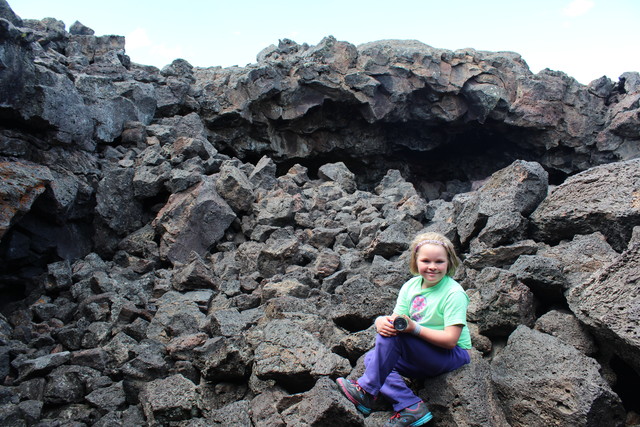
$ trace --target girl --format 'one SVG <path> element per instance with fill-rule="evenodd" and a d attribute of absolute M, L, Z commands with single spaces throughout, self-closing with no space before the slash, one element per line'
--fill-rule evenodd
<path fill-rule="evenodd" d="M 378 317 L 375 322 L 377 333 L 375 347 L 365 355 L 365 372 L 356 382 L 338 377 L 337 382 L 341 390 L 357 407 L 363 414 L 368 415 L 376 405 L 377 396 L 383 395 L 391 402 L 396 413 L 384 426 L 421 426 L 433 418 L 425 403 L 412 392 L 401 377 L 421 378 L 433 376 L 454 370 L 470 362 L 469 350 L 471 346 L 470 334 L 466 324 L 466 315 L 469 299 L 464 290 L 452 277 L 460 263 L 451 241 L 441 234 L 431 232 L 418 235 L 410 245 L 410 270 L 415 276 L 404 284 L 400 289 L 393 315 Z M 397 318 L 404 318 L 406 327 L 402 330 L 401 320 L 394 324 Z"/>

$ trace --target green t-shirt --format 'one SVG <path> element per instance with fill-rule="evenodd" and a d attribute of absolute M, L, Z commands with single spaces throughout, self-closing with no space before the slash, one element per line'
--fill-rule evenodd
<path fill-rule="evenodd" d="M 448 275 L 434 286 L 422 289 L 422 276 L 416 276 L 405 283 L 400 290 L 394 312 L 399 315 L 406 315 L 424 327 L 437 330 L 444 330 L 445 326 L 464 325 L 457 345 L 464 349 L 471 349 L 471 340 L 467 324 L 466 314 L 469 298 L 461 285 Z"/>

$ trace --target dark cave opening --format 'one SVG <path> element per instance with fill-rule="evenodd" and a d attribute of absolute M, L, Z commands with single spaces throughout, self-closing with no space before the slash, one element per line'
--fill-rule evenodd
<path fill-rule="evenodd" d="M 369 188 L 368 183 L 363 179 L 367 174 L 367 165 L 360 160 L 351 158 L 349 154 L 343 150 L 337 149 L 331 152 L 319 154 L 311 158 L 292 158 L 281 161 L 277 163 L 277 176 L 281 176 L 286 174 L 290 168 L 297 164 L 307 168 L 307 174 L 310 179 L 318 179 L 318 170 L 324 165 L 331 163 L 343 162 L 348 169 L 355 175 L 359 188 Z"/>
<path fill-rule="evenodd" d="M 83 257 L 93 249 L 92 237 L 94 234 L 92 209 L 95 204 L 94 200 L 81 200 L 66 209 L 61 209 L 52 196 L 49 188 L 34 201 L 29 211 L 15 217 L 13 222 L 0 239 L 0 294 L 3 306 L 26 299 L 33 290 L 42 285 L 42 276 L 47 273 L 47 265 L 63 260 L 73 260 Z"/>
<path fill-rule="evenodd" d="M 350 106 L 327 102 L 307 117 L 289 122 L 273 121 L 269 127 L 273 133 L 289 133 L 296 136 L 295 140 L 305 142 L 311 155 L 307 157 L 295 156 L 286 157 L 271 151 L 242 152 L 230 144 L 216 146 L 221 153 L 254 164 L 264 155 L 270 156 L 277 165 L 277 176 L 283 176 L 293 165 L 298 164 L 308 169 L 310 179 L 316 179 L 318 170 L 323 164 L 342 162 L 355 174 L 358 188 L 371 192 L 390 169 L 397 169 L 428 200 L 438 198 L 451 199 L 455 194 L 468 191 L 495 172 L 518 160 L 543 162 L 544 150 L 530 143 L 540 131 L 521 129 L 496 121 L 462 123 L 458 122 L 442 124 L 419 121 L 367 124 Z M 251 135 L 250 139 L 264 141 L 266 147 L 270 146 L 266 128 L 262 124 L 258 130 L 255 124 L 244 130 L 247 135 Z M 550 185 L 556 185 L 563 182 L 569 174 L 560 170 L 547 167 Z M 357 150 L 347 150 L 341 147 L 352 146 L 357 140 L 362 147 Z"/>
<path fill-rule="evenodd" d="M 478 123 L 459 124 L 454 126 L 426 127 L 417 124 L 404 124 L 403 131 L 397 129 L 398 125 L 394 125 L 388 132 L 387 140 L 392 137 L 398 140 L 393 143 L 389 161 L 404 165 L 414 185 L 420 182 L 436 182 L 445 183 L 450 182 L 471 183 L 484 180 L 497 171 L 508 166 L 516 160 L 539 161 L 542 153 L 521 142 L 526 138 L 522 135 L 522 130 L 514 129 L 499 123 L 489 123 L 482 125 Z"/>
<path fill-rule="evenodd" d="M 620 397 L 627 412 L 633 411 L 636 413 L 640 414 L 640 399 L 638 399 L 637 390 L 638 384 L 640 384 L 640 374 L 637 372 L 620 358 L 616 356 L 613 356 L 610 362 L 610 366 L 616 375 L 616 381 L 612 388 L 615 393 Z"/>
<path fill-rule="evenodd" d="M 368 318 L 364 318 L 356 314 L 345 314 L 334 318 L 335 324 L 340 327 L 348 331 L 353 333 L 358 332 L 365 330 L 371 326 L 373 320 Z"/>
<path fill-rule="evenodd" d="M 295 164 L 307 167 L 310 179 L 316 179 L 318 167 L 328 163 L 342 162 L 355 174 L 358 188 L 371 192 L 390 169 L 397 169 L 427 199 L 441 198 L 450 199 L 457 193 L 470 191 L 472 186 L 517 160 L 536 161 L 542 164 L 549 174 L 549 184 L 554 185 L 562 183 L 570 173 L 546 166 L 547 149 L 537 143 L 543 130 L 515 127 L 498 120 L 488 119 L 484 122 L 458 120 L 451 122 L 440 121 L 422 107 L 420 99 L 413 100 L 410 106 L 412 120 L 379 122 L 373 124 L 366 121 L 361 110 L 362 106 L 344 102 L 337 102 L 325 99 L 321 105 L 314 106 L 301 117 L 290 120 L 277 119 L 266 122 L 238 122 L 238 117 L 230 117 L 235 126 L 231 139 L 212 141 L 220 153 L 254 164 L 264 155 L 270 156 L 277 165 L 277 176 L 282 176 Z M 288 155 L 275 147 L 279 144 L 284 145 L 280 149 L 294 154 Z M 216 132 L 218 126 L 209 123 L 210 130 Z M 568 156 L 576 156 L 572 151 Z M 297 153 L 309 153 L 302 156 Z"/>

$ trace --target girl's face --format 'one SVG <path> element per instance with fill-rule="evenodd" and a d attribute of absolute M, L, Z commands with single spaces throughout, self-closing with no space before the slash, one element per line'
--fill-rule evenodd
<path fill-rule="evenodd" d="M 416 257 L 416 263 L 419 274 L 422 276 L 427 287 L 436 285 L 446 274 L 448 270 L 448 259 L 446 251 L 444 247 L 436 244 L 425 244 L 419 248 Z"/>

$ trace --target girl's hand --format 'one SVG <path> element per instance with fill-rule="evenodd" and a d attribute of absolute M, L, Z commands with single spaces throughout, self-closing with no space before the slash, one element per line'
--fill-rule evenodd
<path fill-rule="evenodd" d="M 377 318 L 375 322 L 376 330 L 380 335 L 387 337 L 394 336 L 398 333 L 393 326 L 393 320 L 397 316 L 394 315 L 390 316 L 381 316 Z"/>

